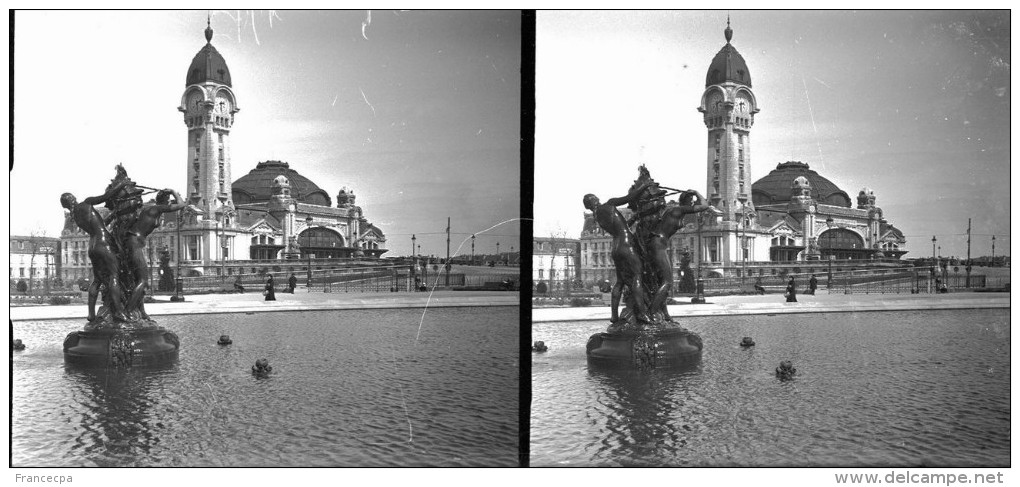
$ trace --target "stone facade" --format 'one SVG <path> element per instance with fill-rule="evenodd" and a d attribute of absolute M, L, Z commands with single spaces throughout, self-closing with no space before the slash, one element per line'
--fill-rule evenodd
<path fill-rule="evenodd" d="M 533 271 L 532 282 L 536 285 L 540 282 L 545 282 L 549 290 L 568 289 L 573 288 L 575 280 L 580 279 L 579 251 L 580 241 L 576 239 L 545 237 L 537 237 L 533 239 L 532 267 Z"/>
<path fill-rule="evenodd" d="M 733 32 L 728 23 L 725 32 L 726 44 L 711 61 L 698 108 L 707 131 L 707 179 L 704 194 L 712 208 L 698 217 L 689 214 L 683 227 L 671 240 L 670 256 L 676 269 L 680 266 L 682 252 L 690 250 L 693 268 L 700 266 L 705 277 L 739 276 L 748 264 L 761 265 L 828 259 L 849 260 L 897 259 L 906 253 L 906 240 L 902 232 L 886 221 L 871 189 L 863 188 L 858 195 L 856 208 L 848 194 L 801 162 L 794 161 L 778 164 L 777 169 L 751 184 L 751 131 L 760 108 L 751 86 L 751 79 L 747 64 L 731 43 Z M 580 275 L 585 282 L 616 281 L 611 254 L 612 238 L 596 225 L 590 213 L 585 213 L 585 222 L 580 239 Z"/>
<path fill-rule="evenodd" d="M 164 215 L 162 225 L 148 238 L 149 260 L 154 263 L 165 248 L 170 254 L 172 267 L 180 265 L 184 276 L 231 274 L 244 268 L 245 261 L 292 259 L 357 258 L 376 259 L 385 252 L 386 236 L 366 219 L 361 207 L 356 206 L 353 191 L 345 187 L 340 190 L 335 208 L 328 194 L 282 161 L 262 161 L 248 175 L 232 180 L 231 133 L 239 109 L 226 61 L 211 44 L 212 28 L 205 29 L 206 43 L 193 58 L 186 77 L 186 85 L 177 110 L 181 112 L 186 129 L 185 190 L 179 192 L 189 207 L 180 213 Z M 71 222 L 65 222 L 62 238 L 66 250 L 64 280 L 89 276 L 90 263 L 85 252 L 89 238 Z M 141 184 L 154 184 L 147 181 L 137 181 Z"/>
<path fill-rule="evenodd" d="M 52 237 L 38 236 L 18 236 L 12 235 L 9 239 L 9 279 L 15 283 L 20 280 L 30 281 L 43 280 L 60 275 L 60 239 Z"/>

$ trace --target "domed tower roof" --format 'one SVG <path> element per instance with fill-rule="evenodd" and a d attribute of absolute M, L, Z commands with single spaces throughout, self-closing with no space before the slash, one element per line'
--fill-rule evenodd
<path fill-rule="evenodd" d="M 755 206 L 764 205 L 784 204 L 791 201 L 791 190 L 797 179 L 802 177 L 809 182 L 812 195 L 817 202 L 834 206 L 851 207 L 851 200 L 848 194 L 839 188 L 833 183 L 810 168 L 808 164 L 797 161 L 790 161 L 776 165 L 776 169 L 752 184 L 752 201 Z"/>
<path fill-rule="evenodd" d="M 224 59 L 210 43 L 214 33 L 208 22 L 205 31 L 205 35 L 207 43 L 194 57 L 188 70 L 186 80 L 186 86 L 207 81 L 213 81 L 231 87 L 231 79 L 228 67 Z"/>
<path fill-rule="evenodd" d="M 323 206 L 332 206 L 330 196 L 313 182 L 289 167 L 287 162 L 271 160 L 258 163 L 256 167 L 247 174 L 234 181 L 231 186 L 233 203 L 240 204 L 259 203 L 269 201 L 273 194 L 274 185 L 278 177 L 283 176 L 290 186 L 290 196 L 299 202 Z"/>
<path fill-rule="evenodd" d="M 726 28 L 724 34 L 727 42 L 713 59 L 708 69 L 706 80 L 706 87 L 716 84 L 723 83 L 729 81 L 739 83 L 751 87 L 751 78 L 745 60 L 730 43 L 732 36 L 732 32 L 728 18 Z"/>

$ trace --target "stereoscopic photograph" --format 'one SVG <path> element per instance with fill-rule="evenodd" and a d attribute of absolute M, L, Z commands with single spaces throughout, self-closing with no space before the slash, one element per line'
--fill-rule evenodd
<path fill-rule="evenodd" d="M 536 18 L 536 97 L 530 458 L 532 466 L 822 467 L 909 467 L 913 482 L 931 481 L 931 472 L 913 467 L 1000 467 L 1010 467 L 1010 16 L 1008 11 L 734 11 L 538 12 Z"/>
<path fill-rule="evenodd" d="M 521 15 L 520 11 L 202 11 L 17 11 L 12 13 L 12 153 L 10 183 L 11 467 L 517 467 L 520 463 L 520 175 Z"/>
<path fill-rule="evenodd" d="M 157 476 L 206 483 L 252 478 L 275 484 L 335 467 L 384 467 L 349 477 L 358 482 L 396 471 L 412 481 L 456 485 L 558 481 L 563 467 L 697 467 L 649 474 L 649 479 L 785 481 L 789 484 L 900 483 L 1003 483 L 1011 465 L 1010 220 L 1011 17 L 1009 11 L 687 10 L 683 11 L 311 10 L 66 11 L 11 11 L 11 154 L 9 178 L 10 466 L 17 482 L 115 482 L 133 478 L 141 467 L 170 467 Z M 582 472 L 581 480 L 617 481 L 618 472 Z M 515 468 L 506 476 L 462 467 Z"/>

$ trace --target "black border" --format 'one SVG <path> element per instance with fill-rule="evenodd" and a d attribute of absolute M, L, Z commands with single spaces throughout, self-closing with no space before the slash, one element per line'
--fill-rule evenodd
<path fill-rule="evenodd" d="M 522 12 L 521 33 L 521 83 L 520 132 L 520 239 L 520 304 L 519 421 L 519 467 L 528 467 L 530 460 L 531 357 L 531 330 L 533 221 L 535 93 L 536 11 L 526 9 Z"/>

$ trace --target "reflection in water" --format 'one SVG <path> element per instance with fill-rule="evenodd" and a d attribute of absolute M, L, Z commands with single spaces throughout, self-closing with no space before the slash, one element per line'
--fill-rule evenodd
<path fill-rule="evenodd" d="M 176 371 L 176 363 L 150 367 L 120 368 L 79 368 L 65 365 L 66 386 L 70 388 L 73 400 L 81 408 L 74 408 L 80 414 L 79 431 L 72 448 L 82 450 L 76 454 L 92 461 L 99 466 L 117 466 L 130 465 L 132 459 L 147 455 L 160 441 L 160 430 L 165 426 L 153 414 L 152 405 L 159 401 L 158 382 L 161 376 Z"/>
<path fill-rule="evenodd" d="M 684 403 L 673 398 L 686 396 L 686 390 L 691 383 L 690 376 L 697 374 L 699 367 L 695 364 L 685 368 L 663 369 L 644 371 L 588 367 L 588 378 L 600 416 L 605 415 L 605 428 L 615 441 L 601 441 L 592 445 L 594 457 L 623 465 L 647 465 L 656 451 L 664 449 L 671 450 L 682 449 L 687 443 L 686 435 L 690 428 L 683 420 L 685 416 Z"/>
<path fill-rule="evenodd" d="M 599 322 L 540 323 L 533 325 L 532 339 L 545 341 L 550 351 L 532 355 L 531 466 L 579 465 L 768 466 L 892 466 L 981 466 L 1010 464 L 1010 335 L 1008 310 L 964 310 L 690 318 L 683 324 L 702 336 L 705 346 L 700 363 L 691 370 L 611 371 L 590 369 L 585 358 L 585 339 L 606 326 Z M 774 370 L 783 360 L 791 360 L 798 373 L 789 381 L 778 380 Z M 753 336 L 757 346 L 744 348 L 738 344 L 743 336 Z"/>

